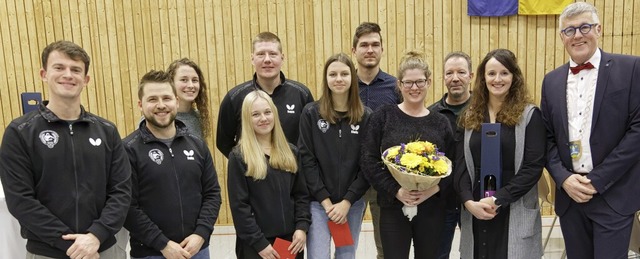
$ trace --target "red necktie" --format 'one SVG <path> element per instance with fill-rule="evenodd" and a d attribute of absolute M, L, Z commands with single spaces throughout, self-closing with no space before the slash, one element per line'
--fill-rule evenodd
<path fill-rule="evenodd" d="M 581 70 L 586 69 L 593 69 L 594 67 L 590 62 L 586 62 L 586 63 L 579 65 L 575 67 L 570 67 L 572 74 L 578 74 Z"/>

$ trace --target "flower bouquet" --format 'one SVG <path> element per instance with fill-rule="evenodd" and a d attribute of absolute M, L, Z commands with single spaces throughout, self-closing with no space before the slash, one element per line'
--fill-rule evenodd
<path fill-rule="evenodd" d="M 386 150 L 382 153 L 382 160 L 389 170 L 396 181 L 405 189 L 423 191 L 438 184 L 441 179 L 450 175 L 452 170 L 452 162 L 446 157 L 444 153 L 439 151 L 435 145 L 426 141 L 416 141 L 391 147 Z M 403 208 L 404 214 L 411 220 L 417 213 L 417 206 L 405 206 Z"/>

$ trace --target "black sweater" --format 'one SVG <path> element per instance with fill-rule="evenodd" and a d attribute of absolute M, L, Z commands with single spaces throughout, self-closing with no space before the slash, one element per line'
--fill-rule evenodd
<path fill-rule="evenodd" d="M 381 160 L 381 153 L 390 147 L 418 140 L 423 141 L 428 141 L 436 145 L 441 152 L 445 152 L 454 146 L 451 127 L 447 118 L 439 113 L 432 112 L 422 117 L 415 117 L 407 115 L 396 105 L 388 105 L 382 107 L 372 114 L 364 139 L 362 150 L 361 167 L 368 181 L 378 192 L 378 202 L 381 207 L 402 207 L 402 203 L 394 197 L 401 186 L 393 177 Z M 452 181 L 450 176 L 439 181 L 440 191 L 444 191 L 451 186 Z"/>
<path fill-rule="evenodd" d="M 311 220 L 309 205 L 309 199 L 303 175 L 298 170 L 295 174 L 281 170 L 268 167 L 266 179 L 258 180 L 246 176 L 247 166 L 238 147 L 234 147 L 229 157 L 228 168 L 228 181 L 227 185 L 229 196 L 229 201 L 237 237 L 252 247 L 258 252 L 264 249 L 270 244 L 267 239 L 291 234 L 296 230 L 308 231 Z M 295 147 L 291 147 L 297 156 Z"/>
<path fill-rule="evenodd" d="M 247 94 L 253 91 L 262 89 L 257 83 L 257 78 L 255 73 L 253 79 L 236 86 L 227 93 L 221 103 L 219 113 L 216 140 L 216 147 L 228 158 L 232 149 L 237 143 L 240 137 L 241 127 L 241 114 L 242 104 Z M 313 102 L 313 97 L 309 89 L 301 83 L 286 78 L 281 71 L 280 78 L 282 83 L 276 87 L 270 96 L 278 110 L 279 119 L 286 137 L 289 143 L 297 143 L 299 130 L 299 121 L 301 112 L 304 106 L 308 103 Z"/>
<path fill-rule="evenodd" d="M 316 201 L 320 202 L 329 197 L 332 203 L 336 203 L 346 199 L 352 204 L 361 198 L 370 186 L 363 175 L 359 165 L 362 135 L 364 135 L 371 112 L 369 108 L 365 108 L 365 113 L 359 124 L 350 126 L 348 118 L 339 119 L 336 124 L 331 124 L 320 117 L 318 101 L 307 105 L 303 110 L 300 122 L 300 134 L 298 142 L 306 181 L 310 193 Z"/>

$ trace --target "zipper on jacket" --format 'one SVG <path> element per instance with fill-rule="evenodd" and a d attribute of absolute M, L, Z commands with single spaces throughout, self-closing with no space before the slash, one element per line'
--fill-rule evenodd
<path fill-rule="evenodd" d="M 73 135 L 73 126 L 72 128 L 73 123 L 69 123 L 69 127 L 71 138 L 72 158 L 74 171 L 75 193 L 75 223 L 76 223 L 74 231 L 79 231 L 79 198 L 78 177 L 77 166 L 75 149 L 75 145 Z"/>
<path fill-rule="evenodd" d="M 176 180 L 178 198 L 179 202 L 180 212 L 180 224 L 181 232 L 182 236 L 185 236 L 184 221 L 184 212 L 182 198 L 180 184 L 180 180 L 178 176 L 178 172 L 176 169 L 175 165 L 175 161 L 172 160 L 172 164 L 174 176 Z M 171 157 L 174 158 L 174 155 L 171 147 L 169 147 L 169 151 L 171 155 Z"/>
<path fill-rule="evenodd" d="M 280 200 L 282 213 L 281 213 L 283 225 L 286 229 L 286 223 L 285 213 L 286 215 L 284 203 L 282 197 L 282 195 L 278 195 L 280 196 Z M 278 188 L 280 190 L 282 190 L 282 188 L 281 184 L 282 178 L 280 177 L 277 178 Z M 291 191 L 290 189 L 289 191 Z"/>

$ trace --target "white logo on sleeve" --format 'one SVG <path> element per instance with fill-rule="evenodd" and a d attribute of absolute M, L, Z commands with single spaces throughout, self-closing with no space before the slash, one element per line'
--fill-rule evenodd
<path fill-rule="evenodd" d="M 359 131 L 360 126 L 358 125 L 350 125 L 351 129 L 351 133 L 354 134 L 359 134 L 358 129 Z"/>
<path fill-rule="evenodd" d="M 325 120 L 323 119 L 319 119 L 317 122 L 317 124 L 318 128 L 323 132 L 321 133 L 326 133 L 329 128 L 330 128 L 330 124 Z"/>
<path fill-rule="evenodd" d="M 186 156 L 188 161 L 189 160 L 194 160 L 194 151 L 192 150 L 186 151 L 188 150 L 183 150 L 183 152 Z"/>
<path fill-rule="evenodd" d="M 59 135 L 54 131 L 50 130 L 44 130 L 46 131 L 42 131 L 39 135 L 41 142 L 49 148 L 51 149 L 57 144 L 59 139 Z"/>
<path fill-rule="evenodd" d="M 295 104 L 288 105 L 287 103 L 286 107 L 287 109 L 287 113 L 295 114 Z"/>
<path fill-rule="evenodd" d="M 155 162 L 155 163 L 159 165 L 162 163 L 164 156 L 163 152 L 161 150 L 157 149 L 151 149 L 148 154 L 151 160 Z"/>
<path fill-rule="evenodd" d="M 89 142 L 94 146 L 96 146 L 96 147 L 101 145 L 102 142 L 100 138 L 98 138 L 94 140 L 93 138 L 89 138 Z"/>

